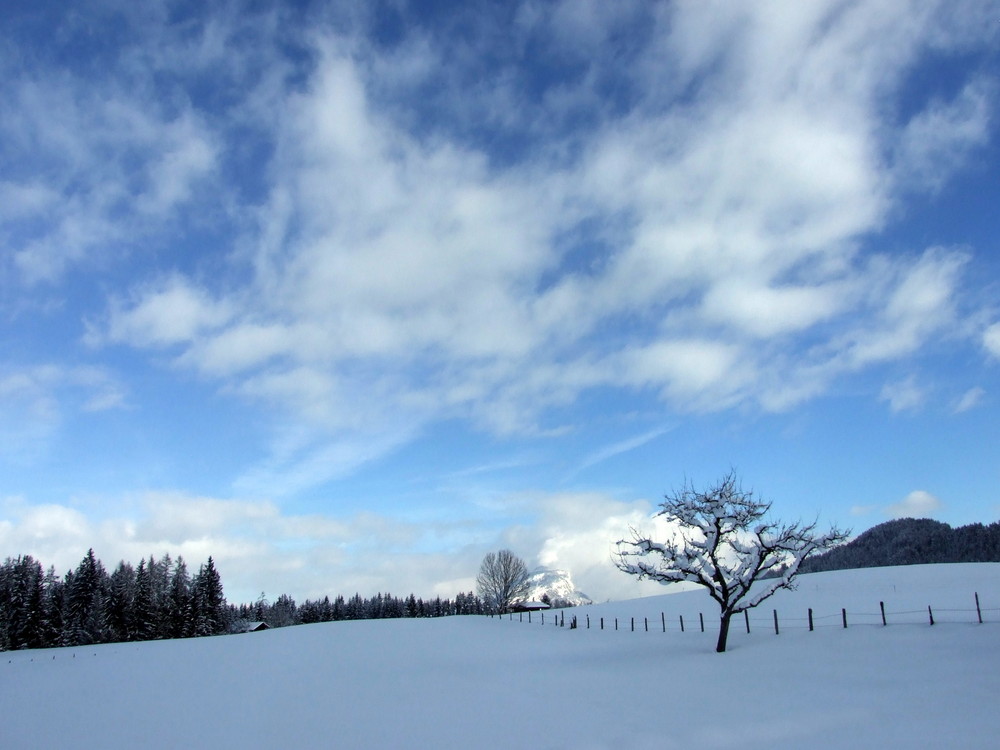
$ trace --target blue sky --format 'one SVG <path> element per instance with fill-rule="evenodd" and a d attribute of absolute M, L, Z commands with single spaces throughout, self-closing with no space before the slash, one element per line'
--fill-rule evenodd
<path fill-rule="evenodd" d="M 704 485 L 733 468 L 786 519 L 819 519 L 860 530 L 896 516 L 928 516 L 956 525 L 1000 518 L 997 430 L 1000 388 L 998 62 L 1000 4 L 985 2 L 652 3 L 620 1 L 324 4 L 95 2 L 14 4 L 0 23 L 0 514 L 0 555 L 32 554 L 64 572 L 92 548 L 107 564 L 170 552 L 196 564 L 214 554 L 232 600 L 379 591 L 449 595 L 469 588 L 484 552 L 508 546 L 532 564 L 566 568 L 598 600 L 652 593 L 612 569 L 612 542 L 648 521 L 661 495 L 688 480 Z"/>

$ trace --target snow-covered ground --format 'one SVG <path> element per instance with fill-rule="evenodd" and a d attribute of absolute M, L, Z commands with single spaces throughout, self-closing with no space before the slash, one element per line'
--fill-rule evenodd
<path fill-rule="evenodd" d="M 842 571 L 801 576 L 798 591 L 778 594 L 753 613 L 749 636 L 742 619 L 734 620 L 728 654 L 714 653 L 717 613 L 707 595 L 699 591 L 566 610 L 567 627 L 554 626 L 553 613 L 527 621 L 473 617 L 328 623 L 236 636 L 0 654 L 0 747 L 9 750 L 83 749 L 278 748 L 738 748 L 991 747 L 1000 735 L 1000 564 L 965 564 Z M 986 624 L 976 624 L 974 592 L 978 591 Z M 878 602 L 885 601 L 890 626 L 882 628 Z M 817 630 L 807 631 L 807 608 L 813 607 Z M 780 636 L 773 632 L 773 609 L 779 610 Z M 698 611 L 705 612 L 707 632 L 698 630 Z M 933 605 L 936 626 L 930 627 L 926 606 Z M 841 608 L 847 608 L 849 628 L 842 628 Z M 568 628 L 574 613 L 582 627 Z M 678 631 L 682 613 L 688 629 Z"/>

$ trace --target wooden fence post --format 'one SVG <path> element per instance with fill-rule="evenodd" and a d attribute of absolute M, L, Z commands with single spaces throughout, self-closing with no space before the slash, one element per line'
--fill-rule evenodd
<path fill-rule="evenodd" d="M 983 623 L 978 594 L 978 592 L 975 592 L 975 599 L 977 615 L 979 624 Z"/>
<path fill-rule="evenodd" d="M 887 625 L 885 610 L 884 602 L 880 600 L 880 609 L 883 628 Z"/>

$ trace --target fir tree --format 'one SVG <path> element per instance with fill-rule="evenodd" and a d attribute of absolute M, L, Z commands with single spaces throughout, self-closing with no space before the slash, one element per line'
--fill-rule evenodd
<path fill-rule="evenodd" d="M 191 634 L 189 624 L 192 618 L 191 593 L 191 583 L 184 560 L 179 556 L 176 562 L 171 580 L 169 599 L 167 610 L 167 637 L 178 638 Z"/>
<path fill-rule="evenodd" d="M 201 567 L 193 583 L 194 593 L 194 601 L 195 635 L 216 635 L 226 632 L 226 605 L 220 576 L 215 567 L 213 559 L 210 555 L 206 564 Z"/>
<path fill-rule="evenodd" d="M 149 640 L 153 636 L 154 626 L 154 607 L 151 574 L 144 558 L 140 562 L 135 574 L 135 592 L 129 620 L 131 628 L 132 639 L 139 641 Z"/>
<path fill-rule="evenodd" d="M 106 572 L 91 548 L 80 564 L 68 585 L 68 615 L 65 629 L 68 645 L 83 645 L 101 642 L 105 636 L 105 626 L 104 617 Z"/>
<path fill-rule="evenodd" d="M 106 612 L 109 639 L 116 641 L 124 641 L 131 640 L 133 636 L 132 619 L 133 603 L 135 592 L 135 572 L 130 564 L 121 560 L 110 578 L 109 593 Z"/>

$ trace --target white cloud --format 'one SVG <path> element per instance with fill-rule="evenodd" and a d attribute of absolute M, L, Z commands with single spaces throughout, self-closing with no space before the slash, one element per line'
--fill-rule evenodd
<path fill-rule="evenodd" d="M 193 104 L 166 106 L 109 82 L 100 101 L 71 77 L 20 86 L 25 121 L 6 121 L 7 131 L 22 139 L 45 106 L 65 116 L 42 124 L 39 141 L 50 145 L 62 182 L 7 181 L 19 215 L 46 205 L 83 174 L 87 187 L 58 230 L 30 238 L 20 256 L 30 278 L 51 278 L 125 231 L 134 239 L 136 213 L 169 217 L 204 193 L 221 169 L 245 170 L 259 179 L 254 199 L 230 195 L 226 218 L 239 223 L 226 260 L 194 272 L 168 272 L 111 301 L 105 320 L 90 325 L 87 341 L 176 350 L 174 362 L 309 427 L 296 459 L 274 452 L 261 474 L 320 478 L 311 456 L 391 450 L 397 443 L 376 433 L 403 425 L 408 435 L 434 419 L 467 418 L 494 432 L 544 433 L 547 414 L 596 386 L 650 390 L 676 409 L 717 410 L 745 404 L 780 410 L 825 393 L 838 378 L 913 356 L 937 336 L 954 334 L 968 254 L 940 248 L 877 256 L 866 243 L 886 227 L 909 189 L 941 186 L 987 134 L 991 87 L 971 78 L 952 97 L 912 103 L 902 124 L 893 115 L 906 73 L 931 43 L 942 52 L 968 44 L 970 23 L 942 23 L 945 5 L 811 3 L 790 11 L 683 4 L 663 9 L 589 3 L 522 6 L 512 33 L 483 40 L 507 52 L 536 38 L 550 39 L 575 73 L 532 101 L 514 54 L 471 85 L 458 60 L 484 70 L 464 43 L 416 30 L 389 53 L 361 35 L 365 24 L 317 25 L 303 41 L 310 52 L 297 62 L 277 54 L 271 16 L 254 31 L 224 14 L 182 44 L 168 37 L 150 53 L 182 81 L 209 60 L 228 81 L 259 79 L 234 106 L 204 112 Z M 241 150 L 244 128 L 272 147 L 257 165 Z M 649 33 L 622 51 L 612 31 L 640 21 Z M 332 449 L 338 429 L 356 425 L 357 450 Z M 122 223 L 108 220 L 123 203 L 139 205 Z M 989 330 L 983 344 L 1000 349 Z"/>
<path fill-rule="evenodd" d="M 984 347 L 991 356 L 1000 359 L 1000 323 L 994 323 L 985 330 L 983 334 L 982 341 Z"/>
<path fill-rule="evenodd" d="M 899 137 L 896 156 L 897 161 L 895 179 L 904 189 L 939 189 L 954 170 L 959 169 L 975 147 L 982 145 L 988 140 L 991 108 L 990 98 L 995 87 L 984 79 L 976 79 L 968 84 L 949 102 L 936 101 L 915 116 L 905 127 Z"/>
<path fill-rule="evenodd" d="M 216 168 L 217 149 L 206 125 L 190 106 L 177 109 L 114 77 L 82 78 L 62 71 L 46 76 L 20 76 L 8 81 L 11 100 L 0 116 L 0 130 L 11 149 L 4 152 L 10 176 L 4 183 L 3 194 L 14 199 L 15 218 L 22 220 L 7 238 L 10 263 L 28 287 L 41 282 L 58 283 L 69 269 L 80 263 L 101 268 L 118 253 L 125 253 L 172 217 L 177 208 L 188 201 Z"/>
<path fill-rule="evenodd" d="M 503 535 L 501 542 L 526 559 L 530 568 L 536 565 L 569 571 L 578 587 L 596 601 L 654 595 L 666 591 L 661 584 L 639 581 L 617 570 L 613 562 L 617 540 L 630 538 L 631 528 L 640 529 L 661 537 L 669 531 L 661 519 L 652 517 L 652 505 L 644 500 L 625 502 L 600 493 L 531 493 L 527 495 L 507 499 L 515 508 L 524 507 L 533 515 L 533 524 L 512 526 Z"/>
<path fill-rule="evenodd" d="M 3 514 L 8 520 L 0 526 L 0 546 L 31 555 L 60 572 L 75 568 L 89 547 L 108 567 L 122 559 L 134 562 L 149 555 L 183 557 L 192 569 L 212 556 L 219 567 L 230 601 L 252 601 L 263 587 L 273 598 L 284 591 L 298 598 L 379 590 L 413 585 L 415 591 L 425 591 L 434 583 L 419 567 L 420 554 L 413 549 L 413 540 L 425 531 L 392 519 L 363 513 L 342 519 L 313 515 L 286 515 L 272 503 L 193 496 L 175 492 L 151 492 L 135 499 L 134 509 L 129 516 L 113 514 L 101 521 L 94 521 L 85 506 L 47 505 L 28 506 L 20 497 L 2 500 Z M 415 562 L 415 573 L 392 577 L 388 568 L 380 569 L 376 575 L 365 573 L 361 559 L 370 561 L 384 543 L 399 547 L 400 556 L 392 560 L 410 557 Z"/>
<path fill-rule="evenodd" d="M 954 414 L 963 413 L 973 409 L 981 405 L 986 392 L 983 388 L 977 387 L 973 387 L 963 394 L 954 407 Z"/>
<path fill-rule="evenodd" d="M 801 352 L 791 349 L 765 349 L 768 359 L 762 402 L 765 407 L 780 410 L 821 394 L 838 378 L 859 372 L 878 364 L 906 360 L 938 337 L 961 336 L 958 307 L 964 271 L 969 259 L 966 253 L 932 247 L 915 259 L 875 257 L 852 280 L 850 296 L 859 300 L 832 331 L 829 338 Z M 886 385 L 879 397 L 903 408 L 912 408 L 920 398 L 915 381 Z"/>
<path fill-rule="evenodd" d="M 880 399 L 887 402 L 893 412 L 913 411 L 920 408 L 924 403 L 926 396 L 924 391 L 918 384 L 915 378 L 911 376 L 903 380 L 884 385 L 880 394 Z"/>
<path fill-rule="evenodd" d="M 967 254 L 937 248 L 928 249 L 915 263 L 894 262 L 887 265 L 874 274 L 870 292 L 885 298 L 878 301 L 877 314 L 856 331 L 844 351 L 846 366 L 856 370 L 875 363 L 899 359 L 913 353 L 935 333 L 952 325 L 956 315 L 955 304 L 963 270 L 968 260 Z"/>
<path fill-rule="evenodd" d="M 497 500 L 488 519 L 460 515 L 446 520 L 408 521 L 369 511 L 342 515 L 288 513 L 272 502 L 194 496 L 179 492 L 149 492 L 133 498 L 129 513 L 114 513 L 100 521 L 93 520 L 86 504 L 29 506 L 21 497 L 0 500 L 4 523 L 0 524 L 0 547 L 31 555 L 60 572 L 75 568 L 89 547 L 109 567 L 123 559 L 134 562 L 147 556 L 180 555 L 192 569 L 213 556 L 231 602 L 253 601 L 262 589 L 272 598 L 287 592 L 299 601 L 328 595 L 392 591 L 396 595 L 447 596 L 474 589 L 474 578 L 483 554 L 507 545 L 530 564 L 567 569 L 584 592 L 599 600 L 661 593 L 661 585 L 638 582 L 614 569 L 611 559 L 615 541 L 628 535 L 630 527 L 649 528 L 662 533 L 659 522 L 650 518 L 650 504 L 644 501 L 623 502 L 599 493 L 508 495 Z M 518 521 L 526 511 L 538 521 L 527 526 Z"/>
<path fill-rule="evenodd" d="M 125 390 L 118 380 L 102 368 L 87 366 L 68 366 L 47 364 L 24 367 L 0 367 L 0 454 L 4 460 L 20 464 L 30 464 L 45 454 L 51 441 L 57 437 L 61 425 L 66 418 L 80 412 L 97 412 L 124 407 L 127 399 Z"/>
<path fill-rule="evenodd" d="M 207 329 L 218 328 L 232 316 L 227 303 L 217 303 L 204 291 L 178 276 L 174 275 L 135 295 L 137 299 L 132 305 L 116 304 L 112 309 L 104 331 L 91 324 L 87 339 L 95 345 L 102 342 L 127 343 L 137 346 L 164 346 L 190 342 Z"/>
<path fill-rule="evenodd" d="M 925 491 L 917 490 L 910 493 L 901 501 L 887 507 L 884 511 L 893 518 L 903 518 L 907 517 L 924 518 L 930 517 L 943 508 L 943 503 L 935 496 Z"/>
<path fill-rule="evenodd" d="M 738 397 L 738 389 L 749 380 L 747 358 L 737 346 L 709 340 L 659 341 L 649 346 L 629 352 L 619 361 L 623 369 L 619 377 L 628 382 L 640 385 L 661 385 L 667 394 L 681 404 L 686 400 L 690 406 L 713 409 L 732 404 Z"/>
<path fill-rule="evenodd" d="M 731 325 L 756 337 L 765 338 L 806 330 L 842 312 L 850 300 L 843 285 L 803 286 L 785 286 L 777 287 L 743 278 L 722 279 L 708 290 L 703 301 L 703 312 L 708 320 Z"/>

